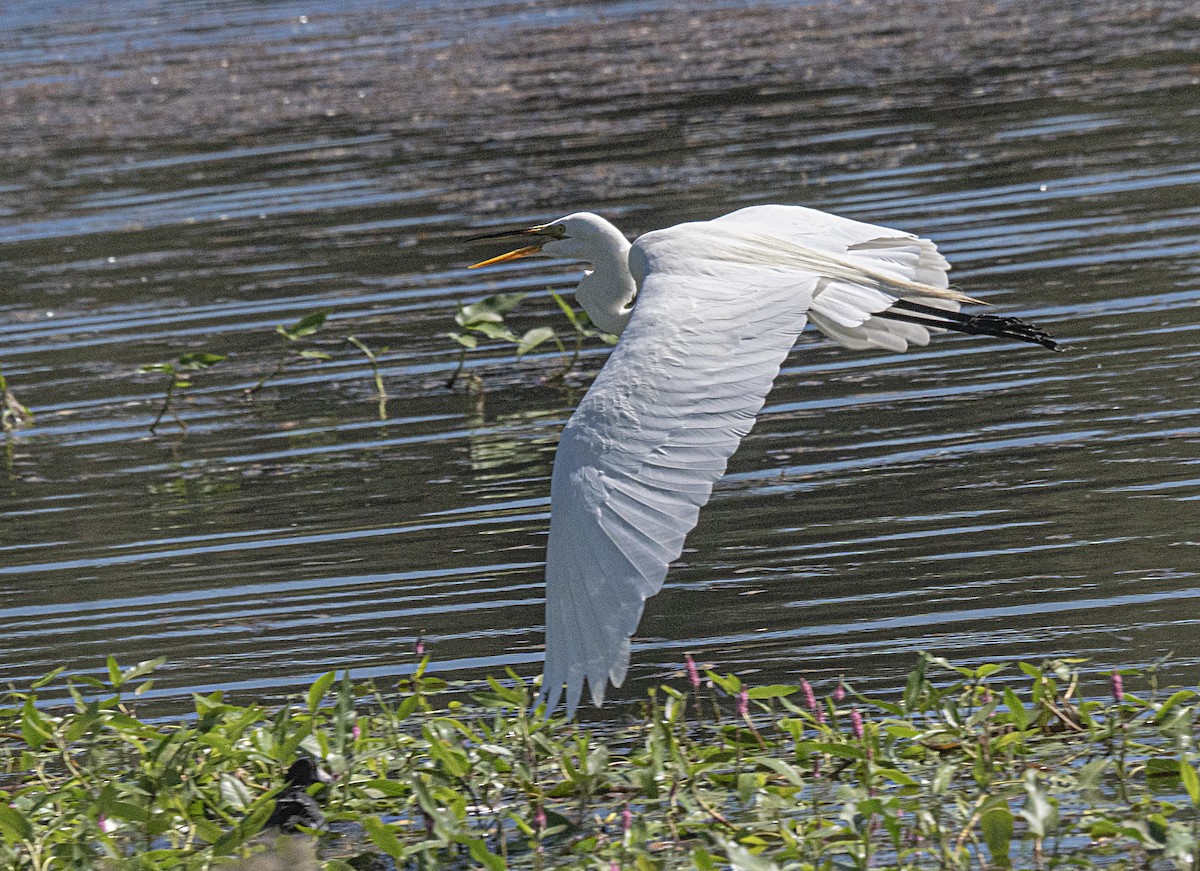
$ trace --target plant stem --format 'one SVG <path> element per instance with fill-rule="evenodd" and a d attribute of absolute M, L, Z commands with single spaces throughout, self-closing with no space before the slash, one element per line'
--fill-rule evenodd
<path fill-rule="evenodd" d="M 243 397 L 250 400 L 266 383 L 279 375 L 285 368 L 289 361 L 289 357 L 284 357 L 278 363 L 275 369 L 261 379 L 251 387 L 243 390 Z"/>
<path fill-rule="evenodd" d="M 157 416 L 149 428 L 150 433 L 154 433 L 164 417 L 169 411 L 177 424 L 183 432 L 187 432 L 187 426 L 178 415 L 175 411 L 172 405 L 175 390 L 178 382 L 175 373 L 171 373 L 168 382 L 166 394 L 162 405 Z"/>

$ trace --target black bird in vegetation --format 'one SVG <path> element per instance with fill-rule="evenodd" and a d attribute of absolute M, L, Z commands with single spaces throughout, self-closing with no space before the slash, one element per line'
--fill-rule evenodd
<path fill-rule="evenodd" d="M 318 803 L 307 791 L 310 786 L 317 783 L 331 783 L 334 778 L 319 767 L 315 760 L 306 756 L 302 756 L 290 766 L 285 777 L 285 786 L 277 796 L 274 811 L 263 828 L 277 828 L 285 833 L 296 833 L 301 826 L 316 829 L 324 826 L 325 819 Z"/>

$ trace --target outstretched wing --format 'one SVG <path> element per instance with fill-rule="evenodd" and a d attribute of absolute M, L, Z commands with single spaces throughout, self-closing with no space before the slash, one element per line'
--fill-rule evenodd
<path fill-rule="evenodd" d="M 944 263 L 929 244 L 901 233 L 798 208 L 777 206 L 743 210 L 712 222 L 686 224 L 644 235 L 634 244 L 629 261 L 640 288 L 633 314 L 616 348 L 564 430 L 554 464 L 546 577 L 546 656 L 542 692 L 549 712 L 559 704 L 565 684 L 568 716 L 573 715 L 586 681 L 597 706 L 602 702 L 608 682 L 621 685 L 628 665 L 630 644 L 647 599 L 657 592 L 734 450 L 750 429 L 784 360 L 808 318 L 820 319 L 838 341 L 875 341 L 871 317 L 910 293 L 935 305 L 956 306 L 962 295 L 945 289 Z M 896 322 L 905 343 L 929 338 L 922 326 Z"/>

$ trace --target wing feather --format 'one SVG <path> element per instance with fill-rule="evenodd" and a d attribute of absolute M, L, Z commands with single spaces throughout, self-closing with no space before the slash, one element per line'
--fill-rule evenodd
<path fill-rule="evenodd" d="M 818 275 L 725 259 L 711 244 L 683 261 L 673 256 L 691 235 L 660 230 L 634 245 L 645 266 L 637 303 L 619 343 L 564 431 L 555 460 L 551 493 L 551 525 L 547 556 L 547 649 L 543 693 L 549 709 L 559 701 L 565 683 L 567 715 L 573 715 L 586 683 L 595 702 L 601 702 L 608 683 L 621 684 L 628 664 L 629 640 L 641 616 L 645 599 L 657 592 L 734 450 L 752 426 L 781 365 L 803 327 Z"/>

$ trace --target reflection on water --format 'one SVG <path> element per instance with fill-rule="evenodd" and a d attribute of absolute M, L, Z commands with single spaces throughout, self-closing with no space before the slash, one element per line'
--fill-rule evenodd
<path fill-rule="evenodd" d="M 382 678 L 411 668 L 413 641 L 424 632 L 442 669 L 470 677 L 507 666 L 536 673 L 541 645 L 541 573 L 552 450 L 574 399 L 545 380 L 559 358 L 482 349 L 469 358 L 484 395 L 444 388 L 458 349 L 447 339 L 454 303 L 502 290 L 530 293 L 515 319 L 521 329 L 555 315 L 549 291 L 571 287 L 578 272 L 564 263 L 521 261 L 483 275 L 463 270 L 479 251 L 464 240 L 480 227 L 522 225 L 583 208 L 604 212 L 632 234 L 761 201 L 801 203 L 934 236 L 954 263 L 958 286 L 1065 338 L 1067 355 L 948 337 L 908 355 L 849 353 L 806 333 L 660 596 L 650 602 L 634 648 L 634 684 L 671 675 L 684 653 L 770 679 L 855 675 L 888 687 L 922 649 L 975 660 L 1081 653 L 1104 663 L 1146 663 L 1172 650 L 1176 669 L 1194 677 L 1199 637 L 1197 308 L 1200 280 L 1195 34 L 1182 1 L 1136 9 L 1111 1 L 1057 10 L 1029 0 L 989 15 L 956 0 L 917 9 L 881 6 L 607 3 L 595 28 L 593 4 L 347 3 L 322 16 L 284 1 L 159 5 L 119 0 L 85 20 L 21 2 L 0 23 L 0 263 L 0 365 L 37 422 L 0 444 L 0 674 L 19 683 L 64 662 L 76 670 L 169 654 L 158 696 L 170 707 L 187 691 L 220 687 L 273 696 L 333 667 Z M 164 382 L 138 367 L 204 349 L 229 358 L 196 376 L 178 406 L 189 432 L 149 434 Z M 291 365 L 251 403 L 239 396 L 279 359 L 276 328 L 320 308 L 331 316 L 310 344 L 333 358 Z M 380 422 L 368 361 L 343 340 L 351 334 L 379 349 L 391 416 Z M 608 350 L 597 344 L 582 359 L 585 385 Z"/>

